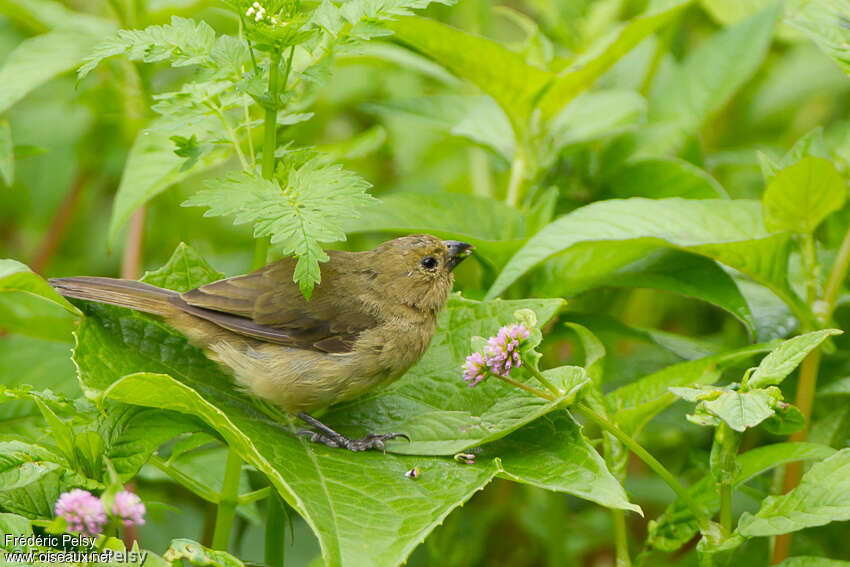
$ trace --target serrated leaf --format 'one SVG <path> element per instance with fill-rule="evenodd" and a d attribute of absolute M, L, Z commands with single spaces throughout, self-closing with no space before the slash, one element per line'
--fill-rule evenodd
<path fill-rule="evenodd" d="M 785 21 L 793 27 L 802 31 L 816 43 L 820 49 L 836 62 L 846 73 L 850 74 L 850 26 L 848 26 L 848 14 L 850 14 L 850 3 L 846 0 L 796 0 L 786 5 L 786 17 Z"/>
<path fill-rule="evenodd" d="M 683 8 L 689 4 L 689 0 L 653 3 L 647 12 L 631 20 L 627 24 L 604 39 L 601 45 L 594 46 L 589 53 L 581 55 L 575 66 L 571 66 L 554 79 L 538 104 L 544 119 L 548 119 L 556 115 L 564 106 L 581 92 L 587 89 L 613 65 L 646 37 L 669 21 Z"/>
<path fill-rule="evenodd" d="M 799 485 L 790 492 L 780 496 L 770 496 L 766 498 L 757 514 L 753 515 L 745 512 L 740 519 L 736 532 L 747 537 L 768 536 L 783 534 L 836 521 L 850 520 L 850 449 L 844 449 L 812 466 L 802 477 Z"/>
<path fill-rule="evenodd" d="M 76 67 L 84 58 L 93 46 L 102 36 L 79 30 L 69 29 L 58 29 L 22 41 L 7 57 L 0 71 L 0 113 L 4 112 L 34 89 L 55 77 Z M 108 33 L 111 29 L 107 28 L 102 34 Z"/>
<path fill-rule="evenodd" d="M 804 334 L 785 341 L 765 357 L 747 381 L 748 388 L 760 388 L 781 383 L 802 361 L 808 354 L 830 336 L 842 334 L 842 330 L 834 329 L 827 329 Z"/>
<path fill-rule="evenodd" d="M 703 402 L 702 406 L 713 415 L 727 423 L 733 429 L 740 432 L 756 426 L 774 414 L 773 405 L 774 399 L 765 391 L 759 390 L 745 392 L 727 391 L 722 393 L 717 399 Z"/>
<path fill-rule="evenodd" d="M 280 244 L 284 255 L 293 255 L 298 258 L 293 277 L 307 298 L 315 285 L 321 282 L 319 263 L 329 259 L 320 244 L 345 240 L 344 223 L 360 216 L 360 209 L 377 201 L 366 192 L 371 185 L 355 173 L 345 170 L 339 165 L 324 165 L 319 158 L 313 158 L 302 165 L 289 171 L 285 187 L 279 186 L 276 180 L 271 181 L 243 172 L 208 182 L 207 189 L 199 191 L 181 205 L 209 207 L 204 216 L 234 216 L 234 224 L 253 223 L 255 237 L 270 237 L 271 244 Z"/>
<path fill-rule="evenodd" d="M 452 510 L 502 471 L 535 483 L 538 476 L 512 473 L 507 463 L 501 470 L 494 458 L 466 466 L 449 458 L 340 451 L 307 442 L 285 424 L 270 421 L 218 368 L 161 323 L 110 306 L 86 304 L 88 315 L 78 332 L 79 344 L 74 355 L 85 386 L 105 390 L 109 398 L 197 415 L 216 430 L 242 457 L 269 477 L 273 485 L 317 533 L 327 565 L 397 565 Z M 514 413 L 505 415 L 510 421 L 497 420 L 494 424 L 503 434 L 540 414 L 526 411 L 544 401 L 517 391 L 469 391 L 460 376 L 460 362 L 467 353 L 469 336 L 488 331 L 495 320 L 509 321 L 518 307 L 534 307 L 541 322 L 548 320 L 561 303 L 557 300 L 532 300 L 483 304 L 456 298 L 442 318 L 430 362 L 441 370 L 429 379 L 415 369 L 394 385 L 395 392 L 382 391 L 324 416 L 324 420 L 348 433 L 357 433 L 333 418 L 358 411 L 358 404 L 376 404 L 377 398 L 403 393 L 409 396 L 405 408 L 386 402 L 392 412 L 374 416 L 380 429 L 386 431 L 413 406 L 431 404 L 448 415 L 453 406 L 443 404 L 442 396 L 463 403 L 466 410 L 485 412 L 499 397 Z M 587 489 L 571 485 L 570 475 L 552 480 L 552 488 L 583 494 Z M 461 448 L 481 441 L 475 431 L 463 434 Z M 524 461 L 507 450 L 499 455 L 505 463 Z M 403 474 L 416 465 L 421 475 L 415 482 Z M 611 502 L 615 493 L 607 490 L 594 497 Z M 373 545 L 366 549 L 359 545 L 366 537 Z M 583 462 L 582 452 L 577 450 L 577 465 Z M 407 447 L 402 441 L 390 449 Z M 607 479 L 600 477 L 595 480 L 603 486 Z M 424 379 L 430 388 L 421 387 Z M 417 367 L 427 363 L 425 357 Z"/>
<path fill-rule="evenodd" d="M 795 164 L 779 172 L 767 187 L 763 196 L 765 223 L 768 229 L 775 232 L 787 230 L 811 234 L 828 215 L 842 207 L 845 201 L 846 187 L 841 176 L 828 159 L 807 156 Z"/>
<path fill-rule="evenodd" d="M 143 282 L 160 287 L 180 292 L 185 292 L 195 288 L 224 278 L 226 276 L 214 268 L 191 247 L 181 241 L 166 264 L 156 270 L 147 272 L 139 279 Z"/>
<path fill-rule="evenodd" d="M 14 148 L 11 129 L 9 121 L 4 119 L 0 121 L 0 178 L 7 187 L 11 187 L 14 180 Z"/>
<path fill-rule="evenodd" d="M 645 254 L 648 248 L 668 247 L 702 255 L 735 268 L 768 288 L 794 306 L 801 315 L 811 316 L 787 283 L 789 244 L 787 235 L 770 235 L 764 230 L 760 203 L 747 200 L 689 200 L 676 198 L 655 200 L 634 198 L 625 200 L 600 201 L 578 209 L 552 222 L 528 240 L 502 271 L 487 294 L 488 299 L 497 296 L 521 276 L 545 260 L 568 251 L 585 251 L 589 247 L 605 246 L 599 250 L 599 262 L 606 262 L 612 252 L 620 255 L 634 253 L 633 261 Z"/>
<path fill-rule="evenodd" d="M 755 448 L 739 455 L 736 460 L 739 467 L 734 483 L 736 487 L 764 472 L 790 462 L 802 460 L 819 460 L 833 455 L 836 451 L 830 447 L 813 443 L 779 443 Z M 658 550 L 671 552 L 679 549 L 694 537 L 700 530 L 689 509 L 682 499 L 677 499 L 663 514 L 650 524 L 647 545 Z M 712 516 L 720 508 L 720 499 L 714 479 L 710 476 L 706 476 L 689 488 L 690 495 Z"/>
<path fill-rule="evenodd" d="M 79 311 L 65 299 L 55 292 L 49 284 L 25 265 L 17 261 L 9 259 L 0 259 L 0 328 L 36 337 L 64 341 L 69 341 L 74 320 L 81 315 Z"/>
<path fill-rule="evenodd" d="M 691 199 L 713 199 L 729 197 L 726 192 L 714 178 L 704 170 L 678 158 L 667 157 L 665 158 L 647 158 L 630 161 L 614 172 L 605 182 L 614 197 L 620 198 L 639 197 L 658 198 L 681 197 Z"/>

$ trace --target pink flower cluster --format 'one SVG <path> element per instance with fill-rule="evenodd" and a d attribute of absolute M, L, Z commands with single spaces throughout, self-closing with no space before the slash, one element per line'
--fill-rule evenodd
<path fill-rule="evenodd" d="M 519 353 L 519 349 L 523 341 L 529 337 L 530 331 L 522 324 L 514 324 L 501 327 L 497 334 L 489 338 L 483 353 L 475 352 L 468 356 L 463 367 L 464 380 L 472 387 L 479 383 L 490 373 L 504 377 L 508 376 L 512 368 L 521 366 L 522 361 Z"/>
<path fill-rule="evenodd" d="M 69 531 L 83 534 L 92 537 L 100 534 L 108 521 L 106 509 L 101 499 L 86 490 L 75 489 L 61 494 L 55 505 L 54 511 L 57 517 L 62 517 L 66 520 Z M 141 525 L 145 523 L 144 516 L 146 509 L 140 498 L 134 493 L 127 491 L 121 491 L 116 494 L 112 509 L 112 515 L 125 526 Z"/>

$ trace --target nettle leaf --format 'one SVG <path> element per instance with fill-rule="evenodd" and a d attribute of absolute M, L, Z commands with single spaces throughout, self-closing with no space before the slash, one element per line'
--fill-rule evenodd
<path fill-rule="evenodd" d="M 825 53 L 837 63 L 846 73 L 850 74 L 850 28 L 848 28 L 848 14 L 850 14 L 850 2 L 846 0 L 796 0 L 786 5 L 786 17 L 785 21 L 793 27 L 807 34 L 818 46 Z"/>
<path fill-rule="evenodd" d="M 548 451 L 541 437 L 533 459 L 514 447 L 525 447 L 529 441 L 523 438 L 509 445 L 488 445 L 475 465 L 462 464 L 449 457 L 347 452 L 309 443 L 287 424 L 271 421 L 220 369 L 163 324 L 125 310 L 97 304 L 85 304 L 88 315 L 80 326 L 74 357 L 86 388 L 103 390 L 105 398 L 195 415 L 217 431 L 241 457 L 267 475 L 272 484 L 316 533 L 327 565 L 397 565 L 454 508 L 498 475 L 572 493 L 625 509 L 632 507 L 577 433 L 575 423 L 554 420 L 543 429 L 551 443 Z M 498 438 L 541 415 L 540 406 L 548 402 L 512 388 L 506 391 L 496 388 L 470 390 L 462 380 L 460 368 L 472 335 L 490 333 L 495 322 L 511 322 L 517 308 L 533 308 L 541 324 L 550 319 L 561 304 L 559 300 L 498 301 L 483 303 L 454 298 L 440 319 L 439 330 L 428 353 L 407 375 L 387 389 L 371 393 L 369 397 L 332 410 L 323 419 L 347 433 L 356 434 L 364 429 L 390 431 L 402 420 L 421 431 L 432 413 L 443 412 L 443 418 L 468 429 L 447 431 L 443 446 L 447 453 Z M 535 462 L 566 462 L 560 474 Z M 418 480 L 407 479 L 404 473 L 415 466 L 421 471 Z M 411 448 L 403 441 L 391 444 L 390 451 Z M 356 423 L 350 416 L 368 416 L 366 423 Z M 425 439 L 423 447 L 439 442 L 439 438 Z M 452 417 L 452 412 L 463 413 L 469 417 Z M 407 429 L 416 443 L 418 433 Z M 369 548 L 359 545 L 368 538 Z"/>
<path fill-rule="evenodd" d="M 630 161 L 615 171 L 605 182 L 614 197 L 620 198 L 639 197 L 658 198 L 681 197 L 691 199 L 715 199 L 728 197 L 727 193 L 717 181 L 704 170 L 680 158 L 664 157 L 662 158 L 647 158 Z"/>
<path fill-rule="evenodd" d="M 756 476 L 774 468 L 790 462 L 802 460 L 818 460 L 826 458 L 836 453 L 835 449 L 814 443 L 779 443 L 755 448 L 737 456 L 736 461 L 739 468 L 734 481 L 734 487 L 742 485 Z M 694 537 L 699 531 L 697 523 L 684 501 L 678 498 L 656 520 L 649 522 L 648 546 L 658 550 L 671 552 L 679 549 Z M 711 515 L 717 512 L 720 506 L 720 499 L 715 480 L 710 475 L 704 477 L 689 488 L 690 495 Z"/>
<path fill-rule="evenodd" d="M 537 97 L 549 83 L 554 76 L 550 73 L 527 63 L 521 55 L 494 41 L 468 33 L 433 20 L 417 17 L 409 17 L 385 24 L 395 35 L 397 39 L 430 57 L 458 76 L 471 82 L 496 100 L 509 117 L 517 135 L 526 131 L 529 119 Z"/>
<path fill-rule="evenodd" d="M 513 257 L 499 275 L 486 296 L 491 298 L 501 294 L 510 284 L 542 262 L 559 254 L 572 251 L 589 257 L 588 250 L 595 252 L 588 264 L 599 261 L 604 267 L 621 268 L 626 262 L 611 265 L 610 254 L 631 255 L 629 262 L 637 260 L 650 247 L 668 247 L 704 256 L 736 269 L 768 288 L 795 308 L 800 317 L 811 315 L 790 287 L 787 280 L 789 242 L 787 234 L 770 235 L 765 231 L 759 202 L 746 200 L 726 200 L 648 199 L 634 199 L 601 201 L 578 209 L 554 221 L 535 234 Z"/>
<path fill-rule="evenodd" d="M 702 402 L 702 407 L 711 414 L 727 423 L 733 429 L 740 432 L 748 428 L 754 427 L 774 414 L 773 406 L 776 400 L 765 390 L 754 390 L 746 392 L 725 391 L 716 399 Z"/>
<path fill-rule="evenodd" d="M 781 496 L 770 496 L 766 498 L 757 514 L 743 513 L 736 532 L 748 537 L 779 535 L 811 527 L 824 525 L 831 522 L 850 520 L 850 449 L 844 449 L 814 465 L 803 475 L 799 485 L 789 493 Z"/>
<path fill-rule="evenodd" d="M 210 208 L 203 216 L 234 216 L 234 224 L 253 223 L 255 237 L 271 236 L 271 244 L 280 244 L 284 254 L 298 257 L 293 280 L 298 282 L 303 294 L 308 298 L 315 284 L 321 281 L 319 262 L 327 261 L 328 257 L 319 243 L 345 240 L 343 223 L 359 216 L 361 208 L 377 201 L 366 192 L 371 185 L 356 174 L 336 165 L 326 165 L 318 158 L 314 158 L 289 171 L 285 186 L 281 187 L 276 180 L 271 181 L 242 172 L 208 182 L 207 187 L 185 201 L 182 206 L 201 206 Z"/>
<path fill-rule="evenodd" d="M 826 217 L 842 207 L 845 201 L 846 189 L 843 179 L 832 163 L 827 159 L 809 156 L 779 172 L 767 187 L 763 196 L 765 223 L 768 229 L 775 232 L 786 230 L 811 234 Z"/>
<path fill-rule="evenodd" d="M 785 341 L 762 360 L 759 365 L 747 381 L 748 388 L 760 388 L 781 383 L 802 361 L 808 354 L 830 336 L 843 334 L 843 331 L 836 329 L 827 329 L 804 334 Z"/>
<path fill-rule="evenodd" d="M 82 79 L 104 59 L 121 54 L 126 54 L 131 61 L 153 62 L 171 60 L 172 66 L 177 67 L 204 63 L 208 60 L 215 41 L 215 31 L 205 22 L 172 16 L 171 24 L 150 26 L 142 30 L 119 30 L 116 35 L 97 44 L 78 71 L 78 79 Z"/>
<path fill-rule="evenodd" d="M 65 341 L 70 340 L 70 332 L 80 313 L 75 307 L 53 290 L 49 284 L 25 265 L 12 259 L 0 259 L 0 329 L 16 332 L 34 337 Z"/>
<path fill-rule="evenodd" d="M 575 63 L 554 79 L 538 104 L 544 119 L 552 118 L 569 102 L 580 93 L 587 89 L 613 65 L 649 35 L 669 21 L 683 8 L 689 4 L 689 0 L 674 0 L 661 2 L 653 2 L 647 12 L 631 20 L 621 28 L 602 40 L 600 45 L 593 46 L 589 52 L 581 55 Z"/>
<path fill-rule="evenodd" d="M 195 288 L 224 278 L 226 276 L 214 268 L 191 247 L 182 242 L 177 247 L 165 265 L 156 270 L 147 272 L 139 280 L 152 285 L 180 292 L 185 292 Z"/>

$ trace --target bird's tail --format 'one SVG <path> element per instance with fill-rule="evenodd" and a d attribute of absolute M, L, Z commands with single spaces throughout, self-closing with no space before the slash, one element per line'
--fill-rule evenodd
<path fill-rule="evenodd" d="M 82 276 L 65 278 L 53 278 L 48 281 L 62 296 L 115 305 L 161 316 L 166 316 L 174 313 L 176 309 L 171 300 L 179 297 L 179 293 L 132 280 Z"/>

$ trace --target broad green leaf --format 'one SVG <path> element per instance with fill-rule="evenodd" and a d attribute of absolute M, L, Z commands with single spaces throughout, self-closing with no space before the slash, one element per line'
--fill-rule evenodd
<path fill-rule="evenodd" d="M 49 284 L 23 264 L 12 259 L 0 259 L 0 328 L 36 337 L 65 341 L 69 340 L 74 321 L 81 314 L 75 307 L 53 290 Z"/>
<path fill-rule="evenodd" d="M 222 162 L 225 156 L 222 151 L 213 152 L 201 159 L 199 164 L 189 171 L 181 169 L 185 159 L 174 153 L 174 146 L 170 138 L 175 133 L 158 126 L 156 120 L 150 127 L 141 131 L 134 141 L 127 158 L 113 205 L 107 241 L 109 245 L 114 244 L 121 229 L 137 208 L 175 184 L 187 178 L 201 170 Z"/>
<path fill-rule="evenodd" d="M 514 135 L 509 121 L 504 112 L 491 97 L 483 95 L 466 96 L 456 95 L 435 95 L 431 96 L 396 100 L 367 105 L 367 109 L 380 113 L 399 113 L 425 119 L 443 129 L 452 135 L 466 138 L 491 149 L 509 160 L 513 156 L 515 144 Z"/>
<path fill-rule="evenodd" d="M 326 164 L 317 156 L 299 165 L 289 168 L 283 175 L 283 179 L 268 180 L 245 172 L 233 173 L 227 177 L 208 181 L 207 187 L 189 198 L 181 205 L 208 207 L 203 216 L 233 216 L 235 224 L 252 223 L 255 238 L 270 236 L 270 242 L 281 247 L 283 254 L 296 256 L 298 260 L 294 269 L 293 280 L 299 283 L 302 294 L 309 299 L 314 286 L 321 281 L 319 263 L 329 259 L 320 244 L 345 240 L 344 223 L 359 216 L 363 208 L 377 201 L 366 191 L 371 185 L 358 175 L 339 166 Z"/>
<path fill-rule="evenodd" d="M 764 472 L 787 463 L 800 460 L 820 460 L 835 454 L 835 450 L 827 446 L 811 443 L 779 443 L 755 448 L 737 456 L 737 463 L 739 467 L 733 486 L 738 486 Z M 678 550 L 698 533 L 698 525 L 683 500 L 677 499 L 654 521 L 650 523 L 647 544 L 656 549 L 670 552 Z M 710 514 L 716 513 L 720 506 L 720 498 L 713 478 L 707 475 L 688 489 L 692 497 Z"/>
<path fill-rule="evenodd" d="M 403 560 L 418 542 L 452 510 L 501 472 L 495 460 L 468 466 L 447 458 L 366 453 L 354 454 L 312 444 L 296 436 L 289 426 L 269 420 L 217 367 L 164 325 L 130 312 L 92 303 L 85 307 L 89 314 L 80 326 L 75 359 L 87 388 L 105 389 L 109 398 L 197 415 L 217 431 L 243 458 L 267 475 L 280 494 L 301 514 L 318 535 L 328 565 L 357 564 L 395 565 Z M 429 352 L 413 370 L 390 388 L 327 414 L 324 419 L 350 435 L 365 431 L 361 424 L 350 427 L 334 419 L 366 412 L 365 407 L 386 408 L 382 422 L 364 424 L 386 432 L 409 411 L 463 411 L 486 418 L 466 420 L 470 432 L 449 432 L 457 439 L 445 448 L 461 448 L 499 437 L 540 415 L 545 401 L 513 389 L 503 391 L 487 383 L 488 389 L 469 390 L 460 376 L 460 364 L 468 352 L 469 338 L 474 334 L 489 334 L 503 322 L 509 322 L 518 307 L 534 307 L 541 322 L 548 320 L 560 305 L 559 300 L 478 303 L 457 298 L 442 316 L 439 331 Z M 504 411 L 487 431 L 474 426 L 495 417 L 487 412 L 493 404 Z M 381 402 L 380 397 L 390 398 L 408 394 L 404 407 Z M 404 473 L 416 465 L 422 473 L 418 481 L 405 478 Z M 358 543 L 368 537 L 375 546 L 365 550 Z M 407 447 L 401 441 L 391 449 Z M 422 413 L 422 422 L 427 423 L 428 413 Z M 509 451 L 500 456 L 508 463 Z"/>
<path fill-rule="evenodd" d="M 582 55 L 575 66 L 571 66 L 555 78 L 538 104 L 544 119 L 548 119 L 554 116 L 581 92 L 586 90 L 614 64 L 641 42 L 644 38 L 669 21 L 684 7 L 690 4 L 689 0 L 674 0 L 655 3 L 645 14 L 635 18 L 605 39 L 601 45 L 596 46 L 588 53 Z"/>
<path fill-rule="evenodd" d="M 850 30 L 847 26 L 847 14 L 850 14 L 850 2 L 846 0 L 795 0 L 786 5 L 786 22 L 807 35 L 817 44 L 819 48 L 837 63 L 846 73 L 850 74 Z"/>
<path fill-rule="evenodd" d="M 826 159 L 808 156 L 803 158 L 797 163 L 779 172 L 767 187 L 763 197 L 765 223 L 768 229 L 775 232 L 787 230 L 811 234 L 826 217 L 842 207 L 845 201 L 846 187 L 840 175 L 831 162 Z"/>
<path fill-rule="evenodd" d="M 456 75 L 471 82 L 496 100 L 511 120 L 515 132 L 519 137 L 525 131 L 537 98 L 553 77 L 551 73 L 527 64 L 522 56 L 491 40 L 471 34 L 433 20 L 417 17 L 408 17 L 384 24 L 395 34 L 397 39 L 431 58 Z"/>
<path fill-rule="evenodd" d="M 30 546 L 16 544 L 14 539 L 7 540 L 4 534 L 10 534 L 17 537 L 25 538 L 32 535 L 32 526 L 31 522 L 28 518 L 14 514 L 6 513 L 0 513 L 0 549 L 7 551 L 26 551 Z"/>
<path fill-rule="evenodd" d="M 156 270 L 145 273 L 140 280 L 146 283 L 175 291 L 184 292 L 217 280 L 223 279 L 225 275 L 215 269 L 191 247 L 182 242 L 177 247 L 166 264 Z"/>
<path fill-rule="evenodd" d="M 798 556 L 796 557 L 788 558 L 778 565 L 778 567 L 850 567 L 850 562 L 821 557 L 807 556 Z"/>
<path fill-rule="evenodd" d="M 727 311 L 740 320 L 753 334 L 756 329 L 756 324 L 747 302 L 732 277 L 713 260 L 677 250 L 672 250 L 651 242 L 633 242 L 623 246 L 621 242 L 589 241 L 578 244 L 566 252 L 547 261 L 541 269 L 542 274 L 534 280 L 532 290 L 534 295 L 542 295 L 572 297 L 586 290 L 602 287 L 626 287 L 659 289 L 706 301 Z"/>
<path fill-rule="evenodd" d="M 14 180 L 14 149 L 11 128 L 8 120 L 0 120 L 0 178 L 7 187 L 11 187 Z"/>
<path fill-rule="evenodd" d="M 664 246 L 703 255 L 736 269 L 765 286 L 782 298 L 801 316 L 811 317 L 787 282 L 789 244 L 787 235 L 769 235 L 764 229 L 759 202 L 746 200 L 689 200 L 676 198 L 655 200 L 634 198 L 625 200 L 600 201 L 576 210 L 556 220 L 531 237 L 509 262 L 487 293 L 488 299 L 501 294 L 513 282 L 546 259 L 582 246 L 600 246 L 599 242 L 606 242 L 610 247 L 600 250 L 598 261 L 605 262 L 614 249 L 619 254 L 633 253 L 635 260 L 652 247 Z"/>
<path fill-rule="evenodd" d="M 381 205 L 364 209 L 359 218 L 347 220 L 343 226 L 346 233 L 383 232 L 404 234 L 416 232 L 425 232 L 439 237 L 463 240 L 476 246 L 476 253 L 480 254 L 497 265 L 503 265 L 511 253 L 518 249 L 525 229 L 522 214 L 516 209 L 494 199 L 454 193 L 439 192 L 426 194 L 404 192 L 381 196 Z"/>
<path fill-rule="evenodd" d="M 173 564 L 185 564 L 184 561 L 190 565 L 201 566 L 224 567 L 244 567 L 244 563 L 237 558 L 224 551 L 219 551 L 207 548 L 194 541 L 187 539 L 173 539 L 170 544 L 168 550 L 164 553 L 163 558 Z"/>
<path fill-rule="evenodd" d="M 99 39 L 97 35 L 78 30 L 64 29 L 52 31 L 24 40 L 9 54 L 0 70 L 0 113 L 4 112 L 34 89 L 56 76 L 72 69 L 80 63 Z"/>
<path fill-rule="evenodd" d="M 721 394 L 717 399 L 703 402 L 703 407 L 713 415 L 727 423 L 733 429 L 740 432 L 756 426 L 774 414 L 773 405 L 774 399 L 765 391 L 759 390 L 745 392 L 727 391 Z"/>
<path fill-rule="evenodd" d="M 720 31 L 701 44 L 685 58 L 682 64 L 654 89 L 650 99 L 649 120 L 670 130 L 674 146 L 679 144 L 685 136 L 696 132 L 712 114 L 722 108 L 739 88 L 753 75 L 763 60 L 771 41 L 774 24 L 778 11 L 778 3 L 773 3 L 767 8 L 747 19 Z"/>
<path fill-rule="evenodd" d="M 814 465 L 803 475 L 799 485 L 790 492 L 780 496 L 770 496 L 766 498 L 757 514 L 744 513 L 739 522 L 737 532 L 747 537 L 768 536 L 783 534 L 836 521 L 850 520 L 850 449 L 844 449 Z"/>
<path fill-rule="evenodd" d="M 802 361 L 808 354 L 830 336 L 842 334 L 843 332 L 837 329 L 828 329 L 807 333 L 785 341 L 762 360 L 757 368 L 747 381 L 748 388 L 760 388 L 781 383 Z"/>
<path fill-rule="evenodd" d="M 606 395 L 607 402 L 615 413 L 614 418 L 617 423 L 626 430 L 632 433 L 639 431 L 649 420 L 676 401 L 676 397 L 668 390 L 673 387 L 683 387 L 713 383 L 719 379 L 721 370 L 724 366 L 738 362 L 759 353 L 767 351 L 770 347 L 765 345 L 754 345 L 740 349 L 672 365 L 634 381 L 611 392 Z"/>
<path fill-rule="evenodd" d="M 613 196 L 618 198 L 645 197 L 657 199 L 661 198 L 680 197 L 691 199 L 715 199 L 728 197 L 727 193 L 714 178 L 705 171 L 681 159 L 669 157 L 665 158 L 646 158 L 628 162 L 604 181 Z"/>
<path fill-rule="evenodd" d="M 795 164 L 807 156 L 819 157 L 829 159 L 829 154 L 824 143 L 822 127 L 817 127 L 797 140 L 790 150 L 780 158 L 774 159 L 761 151 L 757 151 L 758 158 L 765 184 L 770 184 L 778 172 Z"/>
<path fill-rule="evenodd" d="M 848 376 L 835 381 L 824 387 L 819 389 L 817 393 L 818 396 L 845 396 L 850 395 L 850 376 Z"/>

